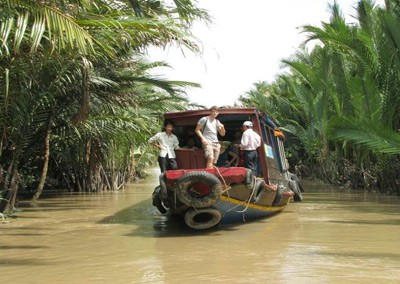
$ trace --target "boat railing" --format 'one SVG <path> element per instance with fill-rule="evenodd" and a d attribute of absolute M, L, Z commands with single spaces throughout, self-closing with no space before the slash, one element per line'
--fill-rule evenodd
<path fill-rule="evenodd" d="M 196 149 L 198 150 L 188 151 L 176 151 L 176 157 L 178 168 L 179 169 L 194 169 L 205 168 L 205 158 L 203 149 Z"/>

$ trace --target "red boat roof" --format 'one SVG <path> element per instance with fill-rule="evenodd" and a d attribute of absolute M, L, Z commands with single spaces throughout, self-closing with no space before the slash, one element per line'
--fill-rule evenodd
<path fill-rule="evenodd" d="M 208 109 L 202 109 L 198 110 L 190 110 L 177 112 L 173 112 L 165 113 L 164 116 L 165 119 L 176 119 L 190 117 L 198 117 L 205 116 L 210 114 L 210 110 Z M 218 110 L 220 115 L 229 114 L 257 114 L 258 112 L 256 108 L 219 108 Z"/>

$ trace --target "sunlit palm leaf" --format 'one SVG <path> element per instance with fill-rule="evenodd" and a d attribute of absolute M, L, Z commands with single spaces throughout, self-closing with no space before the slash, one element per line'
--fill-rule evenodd
<path fill-rule="evenodd" d="M 400 135 L 399 133 L 383 127 L 375 123 L 368 121 L 364 121 L 361 125 L 359 120 L 344 119 L 334 122 L 331 134 L 334 139 L 341 139 L 356 144 L 362 145 L 370 150 L 375 152 L 394 155 L 395 154 L 400 154 Z"/>
<path fill-rule="evenodd" d="M 77 48 L 82 54 L 86 54 L 94 50 L 93 45 L 94 39 L 86 30 L 76 23 L 72 17 L 53 6 L 46 5 L 45 2 L 40 2 L 17 0 L 9 0 L 9 6 L 3 3 L 0 7 L 9 12 L 2 20 L 6 23 L 4 31 L 9 30 L 8 34 L 5 31 L 2 36 L 3 48 L 7 50 L 11 47 L 7 43 L 9 33 L 14 33 L 13 46 L 13 52 L 18 54 L 20 46 L 24 42 L 29 43 L 32 52 L 36 51 L 44 40 L 51 44 L 58 43 L 58 48 L 62 49 L 67 47 L 72 49 Z M 12 21 L 15 17 L 17 22 Z M 5 43 L 9 46 L 4 48 Z"/>

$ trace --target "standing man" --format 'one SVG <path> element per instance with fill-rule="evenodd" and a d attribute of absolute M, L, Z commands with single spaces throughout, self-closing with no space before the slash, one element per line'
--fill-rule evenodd
<path fill-rule="evenodd" d="M 171 121 L 166 121 L 164 124 L 164 131 L 157 133 L 152 137 L 148 141 L 149 143 L 154 145 L 160 149 L 158 160 L 159 166 L 162 173 L 163 173 L 167 170 L 173 170 L 177 169 L 177 166 L 175 150 L 179 149 L 179 142 L 176 136 L 172 132 L 174 127 Z"/>
<path fill-rule="evenodd" d="M 241 150 L 243 150 L 244 162 L 244 167 L 251 169 L 254 175 L 257 176 L 257 164 L 258 158 L 257 149 L 261 144 L 261 138 L 259 134 L 252 130 L 253 125 L 251 121 L 245 121 L 243 124 L 244 131 L 242 135 L 240 146 Z"/>
<path fill-rule="evenodd" d="M 225 136 L 226 131 L 223 124 L 215 118 L 218 116 L 218 106 L 214 106 L 210 108 L 210 115 L 202 118 L 198 122 L 195 131 L 201 141 L 205 156 L 206 160 L 206 168 L 212 168 L 214 164 L 216 164 L 218 160 L 220 150 L 220 146 L 218 138 L 218 132 L 221 136 Z"/>

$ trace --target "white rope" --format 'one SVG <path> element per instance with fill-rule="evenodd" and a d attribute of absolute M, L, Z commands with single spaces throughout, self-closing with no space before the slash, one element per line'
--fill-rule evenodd
<path fill-rule="evenodd" d="M 232 188 L 226 184 L 226 182 L 218 168 L 219 167 L 213 166 L 214 168 L 217 172 L 219 176 L 223 182 L 223 186 L 224 190 L 220 193 L 222 194 L 226 192 L 228 192 L 228 196 L 229 198 L 229 193 L 228 191 Z"/>
<path fill-rule="evenodd" d="M 252 192 L 247 201 L 246 204 L 245 208 L 241 211 L 237 211 L 237 212 L 242 213 L 244 213 L 248 208 L 251 200 L 255 192 L 256 188 L 257 182 L 256 183 L 257 179 L 255 175 L 253 178 L 254 183 L 253 184 Z"/>

